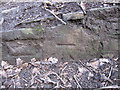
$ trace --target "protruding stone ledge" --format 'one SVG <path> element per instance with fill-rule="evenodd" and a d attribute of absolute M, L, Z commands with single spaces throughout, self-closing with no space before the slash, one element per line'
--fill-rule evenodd
<path fill-rule="evenodd" d="M 84 17 L 84 16 L 83 12 L 73 12 L 75 13 L 71 13 L 63 14 L 63 18 L 66 20 L 72 20 L 83 19 Z"/>
<path fill-rule="evenodd" d="M 39 29 L 33 28 L 34 29 L 30 28 L 21 28 L 17 30 L 11 30 L 3 32 L 0 32 L 1 35 L 2 33 L 2 40 L 8 41 L 17 40 L 25 40 L 30 39 L 28 40 L 32 39 L 31 40 L 41 39 L 45 38 L 43 36 L 44 30 L 43 29 Z"/>

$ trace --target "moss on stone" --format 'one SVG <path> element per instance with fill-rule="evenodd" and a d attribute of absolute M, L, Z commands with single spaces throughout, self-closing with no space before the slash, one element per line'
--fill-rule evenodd
<path fill-rule="evenodd" d="M 22 28 L 20 29 L 22 33 L 29 35 L 30 34 L 34 35 L 33 30 L 32 28 Z"/>

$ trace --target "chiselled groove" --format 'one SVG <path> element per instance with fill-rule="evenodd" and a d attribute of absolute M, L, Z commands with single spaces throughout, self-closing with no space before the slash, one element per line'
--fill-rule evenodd
<path fill-rule="evenodd" d="M 56 45 L 61 46 L 77 46 L 75 44 L 71 44 L 69 43 L 63 44 L 59 43 Z"/>

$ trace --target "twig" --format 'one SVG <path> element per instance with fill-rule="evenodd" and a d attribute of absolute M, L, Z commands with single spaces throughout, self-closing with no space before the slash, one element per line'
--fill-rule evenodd
<path fill-rule="evenodd" d="M 28 81 L 24 78 L 21 79 L 27 83 Z"/>
<path fill-rule="evenodd" d="M 74 75 L 74 78 L 76 82 L 77 83 L 79 88 L 82 88 L 77 79 L 76 75 Z"/>
<path fill-rule="evenodd" d="M 113 84 L 113 81 L 107 77 L 103 74 L 100 74 L 103 79 L 108 81 Z"/>
<path fill-rule="evenodd" d="M 62 70 L 62 73 L 67 67 L 66 65 Z"/>
<path fill-rule="evenodd" d="M 110 78 L 112 73 L 113 68 L 112 66 L 108 77 L 109 78 Z"/>
<path fill-rule="evenodd" d="M 7 78 L 11 78 L 16 76 L 17 75 L 19 74 L 17 73 L 16 73 L 12 75 L 7 76 L 9 77 Z"/>
<path fill-rule="evenodd" d="M 110 85 L 112 86 L 108 86 L 95 89 L 93 90 L 103 90 L 101 89 L 105 90 L 108 89 L 106 90 L 113 88 L 117 89 L 118 88 L 119 90 L 120 86 L 116 85 Z"/>
<path fill-rule="evenodd" d="M 1 18 L 0 25 L 2 25 L 4 21 L 4 18 Z"/>
<path fill-rule="evenodd" d="M 109 74 L 109 76 L 107 78 L 109 79 L 110 78 L 112 73 L 113 67 L 111 67 Z M 107 84 L 106 82 L 105 87 Z"/>
<path fill-rule="evenodd" d="M 6 10 L 4 10 L 0 13 L 5 14 L 6 14 L 12 11 L 13 10 L 19 9 L 19 7 L 14 7 Z"/>
<path fill-rule="evenodd" d="M 64 85 L 65 83 L 60 76 L 56 73 L 54 74 L 61 80 Z"/>
<path fill-rule="evenodd" d="M 99 73 L 97 72 L 93 69 L 92 70 L 90 69 L 79 60 L 82 66 L 89 70 L 91 72 L 92 72 Z"/>
<path fill-rule="evenodd" d="M 66 22 L 65 22 L 56 15 L 55 14 L 54 12 L 46 8 L 44 9 L 49 12 L 53 15 L 56 17 L 54 18 L 56 18 L 64 24 L 66 25 Z"/>
<path fill-rule="evenodd" d="M 113 83 L 113 81 L 107 77 L 103 74 L 102 74 L 99 72 L 97 72 L 93 69 L 91 70 L 87 67 L 79 60 L 82 65 L 83 66 L 87 69 L 92 72 L 92 70 L 96 73 L 98 74 L 104 79 L 110 82 L 111 83 Z"/>
<path fill-rule="evenodd" d="M 42 81 L 40 79 L 36 78 L 35 79 L 40 83 L 42 83 Z"/>
<path fill-rule="evenodd" d="M 15 27 L 23 23 L 28 20 L 35 19 L 41 15 L 39 14 L 40 15 L 36 15 L 35 17 L 24 19 L 26 20 L 23 20 L 15 25 L 14 27 Z"/>
<path fill-rule="evenodd" d="M 78 7 L 79 5 L 80 7 L 85 15 L 86 15 L 86 12 L 84 4 L 81 2 L 81 4 L 77 3 Z"/>
<path fill-rule="evenodd" d="M 60 85 L 61 88 L 66 88 L 64 86 Z"/>
<path fill-rule="evenodd" d="M 64 85 L 65 83 L 62 79 L 57 73 L 53 72 L 49 72 L 48 75 L 53 74 L 54 74 L 61 80 Z"/>
<path fill-rule="evenodd" d="M 60 88 L 59 81 L 57 81 L 56 86 L 53 88 Z"/>

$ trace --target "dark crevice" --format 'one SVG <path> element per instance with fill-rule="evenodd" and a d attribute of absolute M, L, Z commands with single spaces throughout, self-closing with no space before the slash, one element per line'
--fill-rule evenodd
<path fill-rule="evenodd" d="M 61 44 L 59 43 L 56 45 L 61 46 L 77 46 L 74 44 Z"/>

